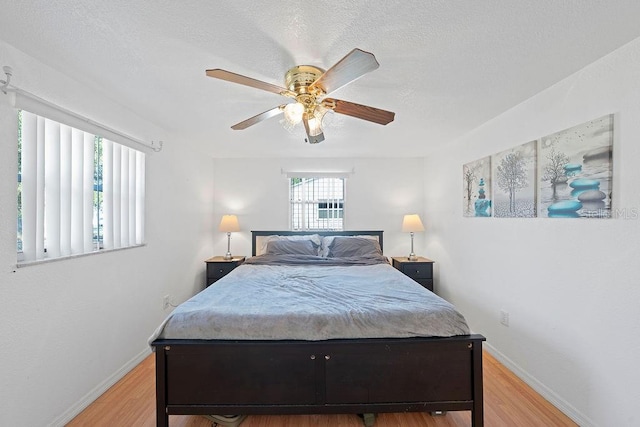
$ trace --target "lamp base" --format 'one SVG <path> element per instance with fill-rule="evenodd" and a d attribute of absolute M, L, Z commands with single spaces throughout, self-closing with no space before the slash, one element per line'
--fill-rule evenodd
<path fill-rule="evenodd" d="M 232 259 L 232 255 L 230 251 L 230 239 L 231 233 L 229 232 L 227 232 L 227 251 L 223 258 L 225 260 L 230 260 Z"/>
<path fill-rule="evenodd" d="M 417 256 L 413 253 L 412 253 L 407 257 L 409 261 L 416 261 L 418 260 L 418 256 Z"/>

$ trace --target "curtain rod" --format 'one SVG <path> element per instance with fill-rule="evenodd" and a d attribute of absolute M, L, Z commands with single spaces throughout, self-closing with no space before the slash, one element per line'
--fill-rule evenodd
<path fill-rule="evenodd" d="M 94 121 L 88 118 L 66 109 L 55 104 L 25 90 L 21 89 L 10 83 L 10 81 L 12 74 L 12 68 L 4 65 L 3 70 L 6 75 L 6 80 L 0 80 L 0 90 L 5 94 L 12 92 L 20 95 L 42 104 L 48 107 L 59 111 L 76 119 L 120 137 L 151 149 L 155 152 L 161 151 L 163 147 L 163 141 L 152 141 L 149 143 L 142 141 L 116 130 Z"/>

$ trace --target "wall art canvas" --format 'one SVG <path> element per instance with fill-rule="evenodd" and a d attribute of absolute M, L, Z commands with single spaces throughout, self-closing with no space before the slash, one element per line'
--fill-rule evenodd
<path fill-rule="evenodd" d="M 493 217 L 519 217 L 523 218 L 536 217 L 537 206 L 536 201 L 536 162 L 537 142 L 535 140 L 494 155 L 492 159 L 492 166 L 493 176 L 492 181 L 493 191 Z"/>
<path fill-rule="evenodd" d="M 463 217 L 490 217 L 492 204 L 491 199 L 491 157 L 489 156 L 463 165 Z"/>
<path fill-rule="evenodd" d="M 607 115 L 545 137 L 540 140 L 539 155 L 539 211 L 541 217 L 562 218 L 611 218 L 613 127 L 613 115 Z"/>

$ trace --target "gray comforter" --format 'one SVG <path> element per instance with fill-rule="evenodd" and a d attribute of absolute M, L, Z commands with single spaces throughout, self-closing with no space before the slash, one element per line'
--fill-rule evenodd
<path fill-rule="evenodd" d="M 221 279 L 175 309 L 150 338 L 150 342 L 157 338 L 179 339 L 304 340 L 464 335 L 469 334 L 469 329 L 463 316 L 449 303 L 421 286 L 385 262 L 346 261 L 342 260 L 303 262 L 299 260 L 292 263 L 282 258 L 275 260 L 261 256 L 252 258 Z"/>

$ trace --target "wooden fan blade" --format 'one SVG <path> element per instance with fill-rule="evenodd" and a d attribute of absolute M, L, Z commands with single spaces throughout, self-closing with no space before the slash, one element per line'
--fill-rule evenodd
<path fill-rule="evenodd" d="M 379 64 L 374 55 L 356 48 L 349 53 L 328 70 L 313 83 L 309 87 L 321 89 L 325 93 L 330 93 L 357 79 L 363 75 L 378 68 Z"/>
<path fill-rule="evenodd" d="M 240 84 L 259 89 L 285 96 L 295 98 L 296 94 L 288 89 L 275 85 L 251 78 L 221 69 L 212 69 L 210 70 L 206 70 L 206 75 L 210 77 L 216 78 L 227 81 Z"/>
<path fill-rule="evenodd" d="M 266 120 L 275 116 L 283 113 L 286 104 L 284 104 L 264 112 L 250 118 L 234 125 L 231 128 L 235 130 L 242 130 L 246 128 L 262 121 Z"/>
<path fill-rule="evenodd" d="M 393 121 L 396 113 L 376 108 L 337 99 L 327 98 L 322 102 L 326 107 L 331 108 L 334 112 L 347 115 L 380 124 L 385 125 Z"/>

